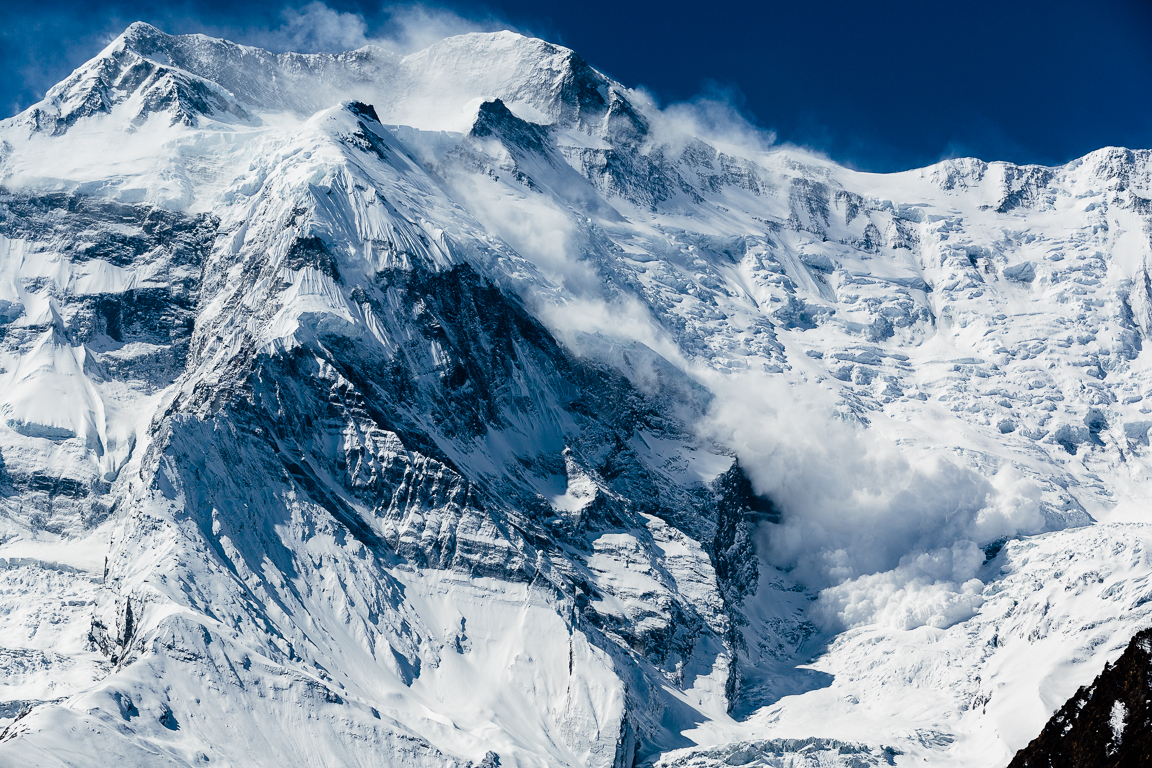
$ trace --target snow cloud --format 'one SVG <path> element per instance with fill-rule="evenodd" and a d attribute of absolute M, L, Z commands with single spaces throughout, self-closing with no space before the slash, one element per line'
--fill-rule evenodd
<path fill-rule="evenodd" d="M 911 629 L 921 626 L 944 628 L 972 617 L 983 602 L 983 583 L 975 576 L 985 556 L 973 541 L 958 541 L 953 545 L 903 557 L 897 567 L 888 571 L 858 577 L 824 590 L 816 607 L 816 618 L 829 629 L 879 623 L 901 629 Z"/>
<path fill-rule="evenodd" d="M 504 30 L 516 30 L 513 26 L 492 16 L 466 18 L 446 9 L 426 5 L 410 4 L 390 6 L 385 9 L 387 20 L 375 41 L 377 44 L 403 54 L 421 50 L 444 38 L 474 32 L 490 32 Z"/>
<path fill-rule="evenodd" d="M 528 259 L 552 282 L 578 297 L 594 292 L 599 281 L 595 271 L 580 258 L 577 230 L 571 216 L 544 196 L 515 192 L 485 177 L 460 175 L 456 180 L 455 193 L 467 201 L 469 209 L 487 229 L 496 233 L 521 255 Z"/>
<path fill-rule="evenodd" d="M 288 7 L 281 12 L 282 24 L 274 29 L 249 33 L 246 37 L 256 44 L 272 50 L 306 52 L 338 52 L 376 45 L 403 54 L 421 50 L 446 37 L 473 32 L 496 31 L 513 27 L 494 18 L 467 18 L 444 8 L 418 4 L 403 4 L 384 6 L 378 18 L 370 20 L 360 13 L 338 11 L 317 0 L 300 8 Z"/>
<path fill-rule="evenodd" d="M 713 82 L 706 84 L 702 93 L 686 101 L 673 103 L 657 110 L 654 98 L 641 90 L 642 97 L 647 99 L 655 118 L 653 127 L 659 139 L 675 149 L 694 138 L 700 138 L 717 145 L 726 151 L 765 151 L 775 143 L 776 135 L 772 131 L 759 127 L 743 106 L 745 100 L 739 89 Z"/>
<path fill-rule="evenodd" d="M 594 264 L 586 259 L 588 234 L 569 211 L 562 210 L 545 196 L 516 191 L 486 177 L 477 175 L 457 175 L 452 178 L 454 194 L 466 201 L 468 209 L 482 224 L 535 266 L 550 285 L 526 289 L 537 313 L 562 342 L 579 353 L 600 354 L 588 346 L 588 336 L 639 342 L 682 369 L 689 367 L 675 343 L 657 324 L 646 307 L 635 296 L 622 292 L 609 293 Z"/>
<path fill-rule="evenodd" d="M 356 49 L 369 44 L 367 22 L 361 14 L 336 11 L 319 2 L 313 2 L 300 9 L 286 8 L 282 13 L 284 21 L 282 26 L 267 33 L 267 38 L 263 43 L 270 48 L 303 52 L 332 52 Z"/>
<path fill-rule="evenodd" d="M 818 619 L 829 627 L 882 621 L 899 627 L 944 626 L 967 617 L 980 606 L 981 583 L 973 580 L 984 556 L 981 547 L 1001 537 L 1043 529 L 1039 486 L 1008 467 L 990 475 L 962 464 L 946 442 L 906 445 L 886 430 L 882 414 L 867 428 L 819 385 L 793 387 L 780 375 L 720 372 L 686 356 L 640 298 L 601 276 L 595 261 L 594 224 L 542 194 L 469 173 L 457 181 L 456 192 L 483 224 L 536 266 L 556 291 L 540 290 L 535 309 L 558 338 L 580 354 L 603 355 L 593 338 L 645 345 L 715 394 L 711 409 L 699 428 L 703 437 L 727 447 L 737 455 L 757 491 L 771 499 L 784 515 L 781 524 L 765 526 L 760 550 L 770 563 L 786 569 L 812 589 L 823 592 Z M 659 143 L 672 144 L 702 135 L 717 145 L 728 143 L 750 152 L 762 151 L 773 139 L 741 116 L 732 99 L 717 98 L 659 108 L 652 100 L 644 106 Z M 633 376 L 639 386 L 659 375 Z M 491 149 L 494 162 L 501 162 L 501 149 Z"/>
<path fill-rule="evenodd" d="M 782 523 L 761 530 L 761 551 L 772 564 L 788 569 L 811 588 L 822 590 L 820 618 L 829 628 L 880 621 L 901 627 L 944 626 L 967 617 L 980 604 L 979 583 L 972 581 L 984 556 L 979 547 L 1001 537 L 1043 529 L 1039 487 L 1008 466 L 989 478 L 951 458 L 945 445 L 903 446 L 885 435 L 881 423 L 868 428 L 838 414 L 831 394 L 815 388 L 798 390 L 771 376 L 745 374 L 734 376 L 710 375 L 708 383 L 717 395 L 703 434 L 735 450 L 756 491 L 769 497 L 782 512 Z"/>

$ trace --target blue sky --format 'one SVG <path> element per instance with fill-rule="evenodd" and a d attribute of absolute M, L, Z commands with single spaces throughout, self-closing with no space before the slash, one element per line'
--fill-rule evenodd
<path fill-rule="evenodd" d="M 589 0 L 551 5 L 527 0 L 387 6 L 361 0 L 325 0 L 325 4 L 244 2 L 235 0 L 179 0 L 162 4 L 130 0 L 10 0 L 0 5 L 0 110 L 10 115 L 38 100 L 46 89 L 94 54 L 129 23 L 140 18 L 172 33 L 200 31 L 274 49 L 335 49 L 369 39 L 386 39 L 411 47 L 436 35 L 471 29 L 512 28 L 572 47 L 596 67 L 629 86 L 644 85 L 664 104 L 704 96 L 729 101 L 756 125 L 775 132 L 779 140 L 809 146 L 856 167 L 883 172 L 924 165 L 946 157 L 967 155 L 1025 163 L 1059 164 L 1106 145 L 1152 148 L 1152 4 L 1145 0 L 969 2 L 937 4 L 905 0 L 798 2 L 631 3 L 624 0 Z"/>

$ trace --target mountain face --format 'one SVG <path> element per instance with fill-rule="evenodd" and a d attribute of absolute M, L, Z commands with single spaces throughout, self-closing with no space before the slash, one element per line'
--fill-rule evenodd
<path fill-rule="evenodd" d="M 603 76 L 570 50 L 510 33 L 455 36 L 405 58 L 374 47 L 342 54 L 282 54 L 136 24 L 32 107 L 0 124 L 0 764 L 37 765 L 757 766 L 1004 765 L 1152 619 L 1152 528 L 1148 527 L 1152 298 L 1152 154 L 1106 148 L 1057 169 L 960 159 L 891 176 L 859 173 L 797 149 L 765 146 L 738 128 L 707 127 Z"/>

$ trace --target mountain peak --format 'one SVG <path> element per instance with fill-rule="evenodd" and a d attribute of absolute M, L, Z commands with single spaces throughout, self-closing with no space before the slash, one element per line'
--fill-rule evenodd
<path fill-rule="evenodd" d="M 146 22 L 138 20 L 139 21 L 132 22 L 118 38 L 124 40 L 138 40 L 164 38 L 171 37 L 169 35 L 158 28 Z"/>
<path fill-rule="evenodd" d="M 135 22 L 99 54 L 50 91 L 45 101 L 31 108 L 23 118 L 35 130 L 63 133 L 84 117 L 111 113 L 117 104 L 143 100 L 149 110 L 159 103 L 155 97 L 143 98 L 141 89 L 152 88 L 155 75 L 182 81 L 171 91 L 197 91 L 197 95 L 172 97 L 184 104 L 178 120 L 194 126 L 202 117 L 247 122 L 253 114 L 289 112 L 302 118 L 349 98 L 369 101 L 379 106 L 382 120 L 423 128 L 466 132 L 471 126 L 476 104 L 499 98 L 532 121 L 547 124 L 558 122 L 592 131 L 608 109 L 611 91 L 621 95 L 625 90 L 592 68 L 571 50 L 513 32 L 470 33 L 444 39 L 404 58 L 375 45 L 339 54 L 276 53 L 202 35 L 170 35 L 145 22 Z M 127 117 L 130 126 L 148 118 L 149 111 L 138 111 Z"/>

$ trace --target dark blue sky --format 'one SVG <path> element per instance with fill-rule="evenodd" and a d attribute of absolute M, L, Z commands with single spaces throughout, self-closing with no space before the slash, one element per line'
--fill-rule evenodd
<path fill-rule="evenodd" d="M 1009 0 L 941 4 L 906 1 L 634 3 L 623 0 L 596 0 L 550 5 L 534 0 L 493 0 L 485 3 L 443 2 L 435 6 L 490 26 L 506 25 L 572 47 L 598 68 L 627 85 L 644 85 L 663 103 L 689 99 L 700 93 L 725 94 L 755 124 L 775 131 L 780 139 L 816 148 L 841 161 L 871 170 L 894 170 L 928 164 L 946 156 L 967 155 L 1018 162 L 1061 163 L 1104 145 L 1152 148 L 1152 3 L 1147 0 L 1099 0 L 1092 2 Z M 289 36 L 285 31 L 302 2 L 263 3 L 240 0 L 178 0 L 163 5 L 139 0 L 6 0 L 0 7 L 0 109 L 9 115 L 29 105 L 132 21 L 141 18 L 173 33 L 201 31 L 276 49 L 300 38 L 299 17 Z M 370 36 L 394 34 L 396 13 L 372 1 L 327 0 L 328 9 L 363 16 L 363 31 Z M 342 22 L 360 23 L 356 16 L 340 16 Z"/>

